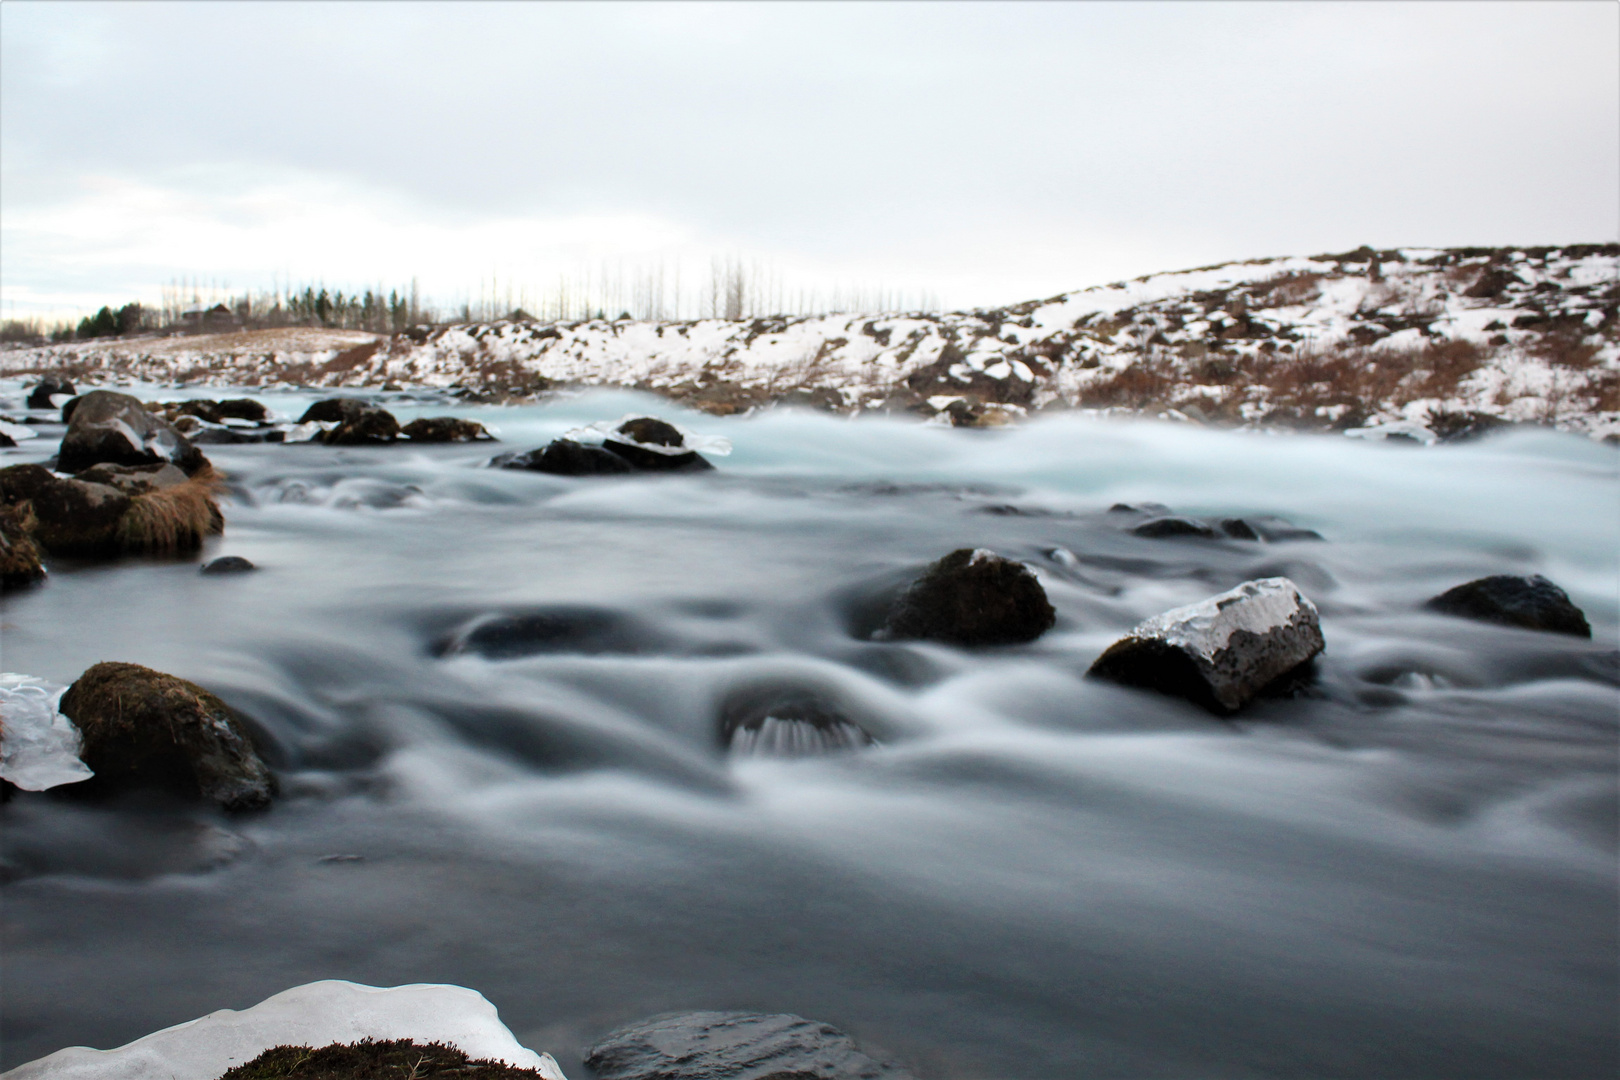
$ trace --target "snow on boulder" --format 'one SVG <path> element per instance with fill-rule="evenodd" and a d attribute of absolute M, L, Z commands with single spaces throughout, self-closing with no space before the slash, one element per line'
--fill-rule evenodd
<path fill-rule="evenodd" d="M 241 1012 L 227 1009 L 159 1031 L 118 1048 L 105 1051 L 73 1046 L 7 1072 L 7 1080 L 215 1080 L 228 1070 L 249 1061 L 275 1045 L 325 1046 L 371 1039 L 445 1043 L 471 1056 L 538 1070 L 548 1080 L 567 1080 L 552 1057 L 523 1047 L 500 1020 L 495 1006 L 473 989 L 445 984 L 416 984 L 383 988 L 336 980 L 323 980 L 283 991 Z"/>
<path fill-rule="evenodd" d="M 879 636 L 890 639 L 928 639 L 968 646 L 1018 644 L 1033 641 L 1055 624 L 1055 613 L 1037 577 L 1029 567 L 988 550 L 962 548 L 936 561 L 897 599 Z"/>
<path fill-rule="evenodd" d="M 613 1031 L 588 1050 L 584 1061 L 600 1080 L 713 1080 L 720 1077 L 748 1080 L 836 1078 L 871 1080 L 909 1080 L 909 1074 L 895 1065 L 868 1057 L 848 1035 L 831 1026 L 794 1015 L 704 1011 L 660 1015 Z"/>
<path fill-rule="evenodd" d="M 129 395 L 96 389 L 78 398 L 60 447 L 58 467 L 63 472 L 75 473 L 104 462 L 127 465 L 137 465 L 168 462 L 177 465 L 189 475 L 207 463 L 205 457 L 166 420 L 148 410 L 141 401 Z"/>
<path fill-rule="evenodd" d="M 1222 715 L 1240 709 L 1269 685 L 1304 666 L 1325 648 L 1317 609 L 1288 578 L 1255 579 L 1204 601 L 1167 611 L 1138 625 L 1128 635 L 1111 645 L 1090 668 L 1088 675 L 1186 698 Z"/>
<path fill-rule="evenodd" d="M 69 720 L 59 712 L 57 706 L 67 687 L 22 674 L 0 673 L 0 778 L 25 791 L 40 791 L 85 780 L 94 774 L 79 757 L 81 742 L 79 733 Z"/>

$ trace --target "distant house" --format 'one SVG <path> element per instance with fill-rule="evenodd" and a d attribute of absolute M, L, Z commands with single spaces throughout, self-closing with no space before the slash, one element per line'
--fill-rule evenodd
<path fill-rule="evenodd" d="M 183 311 L 182 318 L 187 327 L 206 328 L 234 327 L 238 321 L 233 312 L 223 303 L 209 307 L 201 306 Z"/>

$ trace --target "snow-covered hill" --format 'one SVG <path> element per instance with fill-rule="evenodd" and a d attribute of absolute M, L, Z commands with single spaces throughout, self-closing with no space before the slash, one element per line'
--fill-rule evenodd
<path fill-rule="evenodd" d="M 389 338 L 349 331 L 287 330 L 63 345 L 0 353 L 0 370 L 11 373 L 65 369 L 82 375 L 264 385 L 463 387 L 483 397 L 523 396 L 567 385 L 618 385 L 653 390 L 713 412 L 731 412 L 786 399 L 846 410 L 947 411 L 960 422 L 987 422 L 1045 407 L 1124 409 L 1235 423 L 1335 428 L 1406 422 L 1464 423 L 1466 414 L 1549 424 L 1599 435 L 1620 434 L 1620 244 L 1505 249 L 1405 249 L 1251 261 L 1156 275 L 1007 307 L 960 312 L 661 322 L 605 321 L 542 323 L 524 320 L 415 329 Z"/>

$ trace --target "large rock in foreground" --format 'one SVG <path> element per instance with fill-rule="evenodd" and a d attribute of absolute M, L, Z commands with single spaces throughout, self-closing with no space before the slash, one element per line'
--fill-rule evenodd
<path fill-rule="evenodd" d="M 1168 611 L 1145 621 L 1107 649 L 1090 668 L 1089 675 L 1189 699 L 1219 714 L 1237 711 L 1268 687 L 1308 664 L 1325 647 L 1316 608 L 1287 577 L 1248 581 L 1229 591 L 1200 602 Z"/>
<path fill-rule="evenodd" d="M 206 458 L 166 420 L 150 412 L 141 401 L 131 396 L 97 389 L 78 398 L 61 445 L 57 467 L 62 471 L 76 473 L 102 463 L 137 465 L 172 463 L 190 475 L 207 463 Z"/>
<path fill-rule="evenodd" d="M 1521 628 L 1591 638 L 1591 627 L 1580 608 L 1573 604 L 1565 591 L 1541 575 L 1527 576 L 1496 575 L 1475 580 L 1455 587 L 1429 600 L 1425 606 L 1440 613 Z"/>
<path fill-rule="evenodd" d="M 909 1074 L 893 1064 L 877 1061 L 861 1052 L 852 1039 L 838 1029 L 794 1015 L 735 1012 L 690 1012 L 659 1015 L 614 1031 L 586 1051 L 585 1064 L 602 1080 L 823 1080 L 909 1080 Z"/>
<path fill-rule="evenodd" d="M 1055 624 L 1055 612 L 1031 568 L 987 550 L 962 548 L 933 563 L 896 601 L 879 636 L 891 639 L 928 639 L 969 646 L 1015 644 L 1033 641 Z"/>
<path fill-rule="evenodd" d="M 121 784 L 164 787 L 215 802 L 229 811 L 265 808 L 276 792 L 276 781 L 257 753 L 237 713 L 218 698 L 194 683 L 135 664 L 112 662 L 93 665 L 63 695 L 58 709 L 78 727 L 83 739 L 82 759 L 97 775 L 96 787 Z"/>

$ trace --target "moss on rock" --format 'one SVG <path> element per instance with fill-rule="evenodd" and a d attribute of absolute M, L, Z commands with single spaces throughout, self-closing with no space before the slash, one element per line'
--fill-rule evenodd
<path fill-rule="evenodd" d="M 218 1080 L 388 1080 L 427 1080 L 454 1077 L 458 1080 L 504 1080 L 545 1076 L 539 1071 L 488 1059 L 470 1059 L 462 1050 L 438 1042 L 422 1044 L 409 1040 L 366 1040 L 351 1044 L 334 1044 L 318 1048 L 303 1046 L 278 1046 L 267 1050 L 253 1060 L 228 1070 Z"/>

